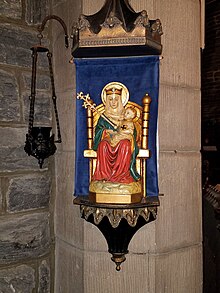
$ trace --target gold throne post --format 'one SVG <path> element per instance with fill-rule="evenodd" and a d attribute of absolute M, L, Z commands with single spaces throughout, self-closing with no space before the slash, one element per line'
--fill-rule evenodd
<path fill-rule="evenodd" d="M 109 204 L 126 204 L 139 203 L 146 195 L 146 161 L 150 156 L 150 151 L 148 148 L 149 120 L 149 116 L 151 99 L 146 93 L 142 100 L 142 106 L 130 101 L 126 104 L 125 108 L 130 107 L 135 108 L 137 115 L 133 121 L 135 125 L 137 132 L 137 143 L 139 147 L 139 152 L 136 159 L 136 164 L 137 170 L 141 177 L 141 193 L 130 194 L 116 193 L 99 193 L 89 192 L 89 199 L 94 202 L 98 203 Z M 89 158 L 89 178 L 90 184 L 96 167 L 97 153 L 93 149 L 93 145 L 94 131 L 98 120 L 100 116 L 104 111 L 104 106 L 105 105 L 101 104 L 95 108 L 99 111 L 93 112 L 88 106 L 87 111 L 87 123 L 88 145 L 88 149 L 84 151 L 84 157 Z"/>

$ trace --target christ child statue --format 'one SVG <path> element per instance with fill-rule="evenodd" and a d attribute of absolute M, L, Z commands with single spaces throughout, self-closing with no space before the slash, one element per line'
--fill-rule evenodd
<path fill-rule="evenodd" d="M 131 141 L 133 140 L 134 126 L 135 128 L 133 120 L 136 116 L 137 114 L 135 109 L 131 107 L 129 107 L 125 109 L 123 120 L 121 120 L 119 126 L 117 130 L 117 132 L 113 131 L 111 132 L 110 137 L 110 143 L 112 147 L 116 146 L 118 142 L 124 139 L 127 139 Z"/>

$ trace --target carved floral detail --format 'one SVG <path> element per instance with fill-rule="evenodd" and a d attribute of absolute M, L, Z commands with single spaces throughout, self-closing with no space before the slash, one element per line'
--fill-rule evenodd
<path fill-rule="evenodd" d="M 90 24 L 88 20 L 87 20 L 85 15 L 82 14 L 79 19 L 78 25 L 78 29 L 83 31 L 84 30 L 87 28 L 90 28 Z"/>
<path fill-rule="evenodd" d="M 148 11 L 144 10 L 140 13 L 142 14 L 138 16 L 134 23 L 136 27 L 137 26 L 141 26 L 148 27 L 150 26 L 150 24 L 147 12 Z"/>
<path fill-rule="evenodd" d="M 114 209 L 94 207 L 82 205 L 80 206 L 81 216 L 83 216 L 87 221 L 90 215 L 92 215 L 94 219 L 94 224 L 98 225 L 106 215 L 110 223 L 113 228 L 117 228 L 120 223 L 121 219 L 125 219 L 131 227 L 135 227 L 137 223 L 137 221 L 140 216 L 143 217 L 146 222 L 148 222 L 151 214 L 155 220 L 156 219 L 157 213 L 157 208 L 155 207 L 147 207 L 131 209 Z"/>
<path fill-rule="evenodd" d="M 164 34 L 163 33 L 162 29 L 162 25 L 160 19 L 156 19 L 156 21 L 152 24 L 151 28 L 152 32 L 152 34 L 158 33 L 160 35 Z"/>
<path fill-rule="evenodd" d="M 112 28 L 116 26 L 122 25 L 122 22 L 115 16 L 113 12 L 111 12 L 109 16 L 102 25 L 102 27 L 107 28 Z"/>

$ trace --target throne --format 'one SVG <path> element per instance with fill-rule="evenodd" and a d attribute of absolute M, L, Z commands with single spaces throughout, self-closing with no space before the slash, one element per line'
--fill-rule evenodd
<path fill-rule="evenodd" d="M 89 177 L 90 187 L 89 200 L 95 203 L 106 204 L 123 204 L 140 203 L 142 199 L 146 197 L 146 161 L 150 156 L 150 151 L 148 147 L 149 116 L 151 99 L 146 93 L 142 100 L 142 106 L 139 105 L 133 102 L 128 101 L 124 108 L 130 107 L 135 109 L 137 114 L 133 121 L 135 125 L 137 132 L 137 136 L 136 140 L 139 148 L 139 152 L 136 158 L 136 166 L 137 170 L 140 175 L 140 188 L 139 192 L 134 192 L 127 191 L 122 188 L 121 192 L 114 190 L 106 191 L 102 192 L 102 191 L 97 192 L 91 191 L 92 178 L 96 167 L 97 156 L 97 152 L 93 150 L 93 146 L 94 132 L 97 122 L 100 116 L 104 111 L 104 104 L 101 104 L 96 107 L 97 111 L 94 112 L 91 107 L 87 107 L 87 123 L 88 145 L 88 149 L 84 150 L 84 157 L 89 158 Z M 91 98 L 89 104 L 93 103 Z"/>

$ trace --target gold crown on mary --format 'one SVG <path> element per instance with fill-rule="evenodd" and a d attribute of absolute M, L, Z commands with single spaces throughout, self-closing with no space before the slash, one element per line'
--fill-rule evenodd
<path fill-rule="evenodd" d="M 106 90 L 106 95 L 110 95 L 114 94 L 121 95 L 122 93 L 122 88 L 119 89 L 115 87 L 111 87 L 107 89 Z"/>

